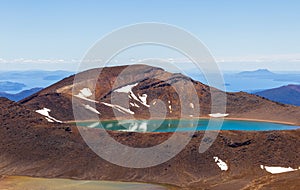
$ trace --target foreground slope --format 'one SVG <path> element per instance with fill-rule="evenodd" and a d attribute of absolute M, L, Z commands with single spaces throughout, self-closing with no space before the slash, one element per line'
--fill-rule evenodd
<path fill-rule="evenodd" d="M 0 97 L 0 123 L 2 128 L 6 126 L 11 126 L 23 124 L 21 125 L 25 127 L 30 126 L 48 124 L 47 120 L 39 114 L 28 108 L 24 106 L 10 100 L 6 98 Z"/>
<path fill-rule="evenodd" d="M 49 123 L 25 107 L 5 99 L 0 99 L 0 137 L 1 141 L 0 148 L 0 175 L 21 175 L 40 177 L 71 178 L 75 179 L 147 182 L 153 183 L 170 184 L 185 189 L 251 189 L 258 187 L 275 187 L 279 189 L 297 189 L 299 185 L 299 171 L 273 175 L 262 169 L 260 165 L 287 167 L 298 169 L 300 165 L 300 130 L 290 131 L 249 132 L 231 131 L 222 131 L 210 149 L 200 155 L 198 151 L 199 144 L 203 136 L 203 132 L 196 132 L 188 145 L 176 156 L 167 162 L 153 167 L 142 169 L 125 168 L 107 162 L 92 152 L 81 137 L 76 127 L 65 124 Z M 144 133 L 116 132 L 110 131 L 110 135 L 119 142 L 134 147 L 149 147 L 157 144 L 169 138 L 172 133 Z M 227 170 L 222 170 L 215 161 L 216 156 L 228 166 Z M 100 129 L 86 129 L 91 130 L 93 137 L 99 137 L 104 132 Z"/>
<path fill-rule="evenodd" d="M 224 93 L 185 76 L 181 74 L 175 74 L 167 72 L 160 68 L 152 67 L 144 65 L 134 65 L 132 66 L 127 66 L 109 67 L 101 69 L 94 69 L 82 72 L 77 75 L 78 81 L 73 84 L 75 76 L 71 76 L 19 102 L 35 110 L 46 108 L 51 109 L 51 116 L 59 120 L 66 121 L 74 120 L 74 116 L 72 110 L 72 99 L 74 102 L 74 109 L 80 112 L 81 120 L 106 119 L 114 119 L 116 114 L 122 118 L 134 118 L 138 119 L 142 118 L 146 119 L 150 117 L 150 111 L 164 106 L 167 111 L 166 118 L 193 117 L 207 117 L 211 112 L 211 90 L 220 95 Z M 300 124 L 300 107 L 285 105 L 267 100 L 257 96 L 242 92 L 236 93 L 226 93 L 227 99 L 227 112 L 230 118 L 238 118 L 268 120 L 286 122 Z M 187 105 L 189 109 L 188 113 L 181 114 L 180 100 L 172 85 L 178 85 L 184 94 L 185 102 L 192 96 L 193 91 L 186 86 L 187 82 L 191 82 L 195 88 L 199 99 L 200 113 L 193 111 L 194 105 L 191 103 Z M 117 81 L 119 74 L 122 73 L 122 79 Z M 91 78 L 101 72 L 98 78 Z M 163 115 L 157 111 L 157 116 Z M 160 99 L 160 105 L 156 102 Z M 93 110 L 93 104 L 97 105 Z M 111 98 L 114 94 L 114 99 Z"/>

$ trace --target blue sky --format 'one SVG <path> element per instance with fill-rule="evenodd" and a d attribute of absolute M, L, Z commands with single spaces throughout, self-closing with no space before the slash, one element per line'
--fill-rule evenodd
<path fill-rule="evenodd" d="M 58 69 L 72 69 L 74 64 L 83 57 L 86 51 L 101 37 L 115 29 L 126 25 L 143 22 L 160 22 L 175 25 L 185 29 L 195 35 L 206 44 L 221 66 L 226 70 L 239 69 L 253 69 L 261 67 L 277 70 L 300 70 L 300 1 L 294 0 L 281 1 L 277 0 L 254 0 L 242 1 L 236 0 L 202 1 L 154 0 L 150 1 L 142 0 L 117 0 L 105 1 L 53 0 L 49 1 L 29 0 L 24 1 L 6 0 L 0 0 L 0 17 L 1 21 L 0 42 L 0 70 L 11 69 L 30 69 L 30 65 L 42 69 Z"/>

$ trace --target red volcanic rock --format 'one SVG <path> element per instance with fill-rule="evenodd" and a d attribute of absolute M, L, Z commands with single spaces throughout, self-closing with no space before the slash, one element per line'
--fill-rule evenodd
<path fill-rule="evenodd" d="M 253 95 L 244 92 L 232 93 L 226 93 L 210 87 L 194 80 L 181 74 L 174 74 L 167 72 L 160 68 L 152 67 L 144 65 L 134 65 L 130 66 L 123 66 L 94 69 L 82 72 L 75 76 L 71 76 L 19 102 L 34 110 L 48 108 L 51 110 L 51 116 L 59 120 L 66 121 L 74 120 L 73 109 L 80 113 L 76 118 L 81 120 L 106 119 L 115 119 L 116 114 L 120 118 L 126 119 L 133 118 L 137 119 L 153 117 L 157 118 L 162 117 L 170 118 L 189 117 L 207 117 L 211 112 L 211 91 L 214 91 L 216 97 L 223 95 L 227 96 L 226 112 L 229 118 L 237 118 L 267 120 L 295 123 L 300 123 L 300 107 L 281 104 Z M 200 111 L 193 110 L 197 102 L 191 97 L 195 94 L 188 84 L 192 84 L 199 102 Z M 87 98 L 80 94 L 82 89 L 91 96 Z M 91 110 L 90 107 L 95 107 L 96 112 Z M 96 103 L 90 100 L 93 99 Z"/>
<path fill-rule="evenodd" d="M 172 185 L 176 189 L 252 189 L 259 186 L 265 189 L 273 188 L 278 189 L 297 189 L 299 185 L 299 171 L 273 175 L 261 169 L 260 165 L 298 168 L 300 164 L 300 130 L 285 131 L 252 132 L 230 131 L 221 131 L 214 143 L 206 152 L 199 154 L 198 148 L 205 132 L 196 132 L 186 147 L 177 155 L 168 161 L 159 165 L 148 168 L 138 169 L 121 167 L 104 160 L 94 153 L 85 143 L 75 126 L 57 123 L 49 123 L 40 115 L 17 103 L 1 98 L 0 103 L 0 137 L 1 141 L 0 148 L 0 175 L 11 175 L 40 177 L 106 180 L 121 181 L 129 181 L 168 184 Z M 133 147 L 151 147 L 168 139 L 172 133 L 142 133 L 110 131 L 109 133 L 117 142 Z M 103 130 L 86 128 L 94 137 L 101 138 L 104 132 Z M 215 161 L 215 157 L 226 163 L 228 170 L 222 170 Z"/>

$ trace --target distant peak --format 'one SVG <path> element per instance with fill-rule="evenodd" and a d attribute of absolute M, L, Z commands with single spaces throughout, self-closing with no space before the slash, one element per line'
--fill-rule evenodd
<path fill-rule="evenodd" d="M 273 73 L 267 69 L 259 69 L 253 72 L 266 72 Z"/>
<path fill-rule="evenodd" d="M 267 75 L 274 74 L 274 73 L 267 69 L 256 69 L 258 70 L 249 71 L 245 71 L 238 73 L 241 75 Z"/>

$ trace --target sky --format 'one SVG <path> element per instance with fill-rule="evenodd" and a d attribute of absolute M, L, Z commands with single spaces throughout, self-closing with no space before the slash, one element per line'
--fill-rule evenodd
<path fill-rule="evenodd" d="M 0 70 L 28 70 L 32 69 L 51 70 L 74 70 L 91 46 L 100 39 L 114 30 L 127 25 L 145 22 L 156 22 L 174 25 L 184 29 L 199 38 L 208 48 L 222 70 L 253 70 L 261 68 L 266 68 L 271 70 L 294 71 L 300 71 L 300 1 L 294 0 L 250 0 L 245 1 L 235 0 L 212 0 L 208 1 L 192 0 L 150 0 L 112 0 L 108 1 L 94 0 L 47 0 L 43 1 L 37 0 L 0 0 Z M 182 60 L 182 57 L 171 57 L 168 53 L 159 58 Z M 135 57 L 129 56 L 118 61 L 126 64 Z M 154 51 L 147 56 L 152 56 L 158 51 Z"/>

